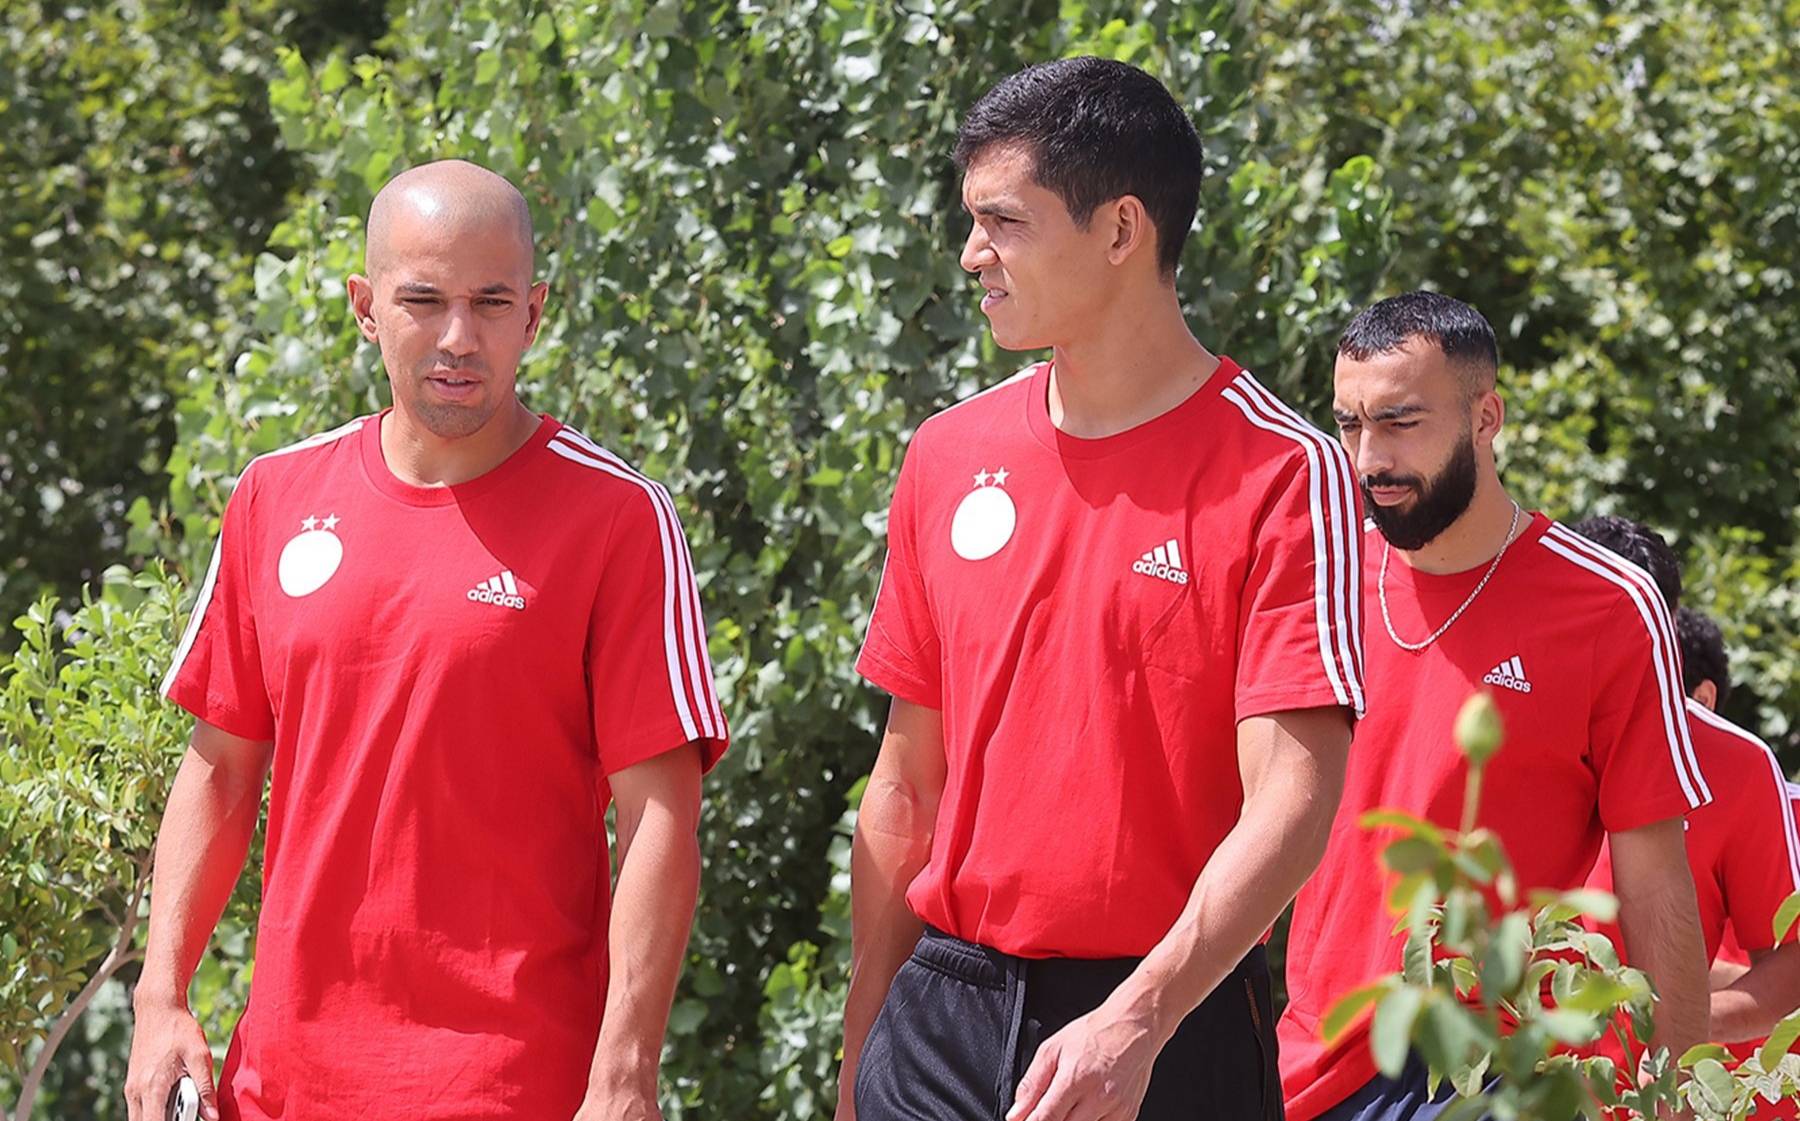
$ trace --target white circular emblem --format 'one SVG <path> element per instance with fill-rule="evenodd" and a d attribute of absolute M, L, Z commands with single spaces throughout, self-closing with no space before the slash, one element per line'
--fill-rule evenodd
<path fill-rule="evenodd" d="M 1017 513 L 1015 505 L 1003 487 L 1008 472 L 1003 468 L 991 475 L 984 470 L 976 475 L 976 488 L 962 499 L 955 512 L 951 527 L 951 544 L 956 553 L 965 560 L 978 561 L 994 555 L 1008 543 L 1016 527 Z"/>
<path fill-rule="evenodd" d="M 322 520 L 311 516 L 302 522 L 302 532 L 291 539 L 283 549 L 278 562 L 278 578 L 283 591 L 291 597 L 300 598 L 315 592 L 331 579 L 340 565 L 343 557 L 343 543 L 333 531 L 339 519 L 334 515 Z"/>

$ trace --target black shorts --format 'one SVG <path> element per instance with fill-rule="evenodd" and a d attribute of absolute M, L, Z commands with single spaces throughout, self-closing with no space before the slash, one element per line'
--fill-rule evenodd
<path fill-rule="evenodd" d="M 1021 959 L 929 929 L 896 976 L 861 1054 L 854 1090 L 858 1121 L 1002 1121 L 1019 1082 L 1042 1040 L 1101 1004 L 1134 969 L 1139 959 Z M 1257 945 L 1179 1027 L 1156 1061 L 1139 1121 L 1206 1119 L 1220 1121 L 1279 1121 L 1283 1118 L 1269 973 L 1264 949 Z"/>

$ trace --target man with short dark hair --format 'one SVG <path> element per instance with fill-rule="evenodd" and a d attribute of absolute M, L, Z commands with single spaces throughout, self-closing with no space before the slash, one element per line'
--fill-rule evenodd
<path fill-rule="evenodd" d="M 1343 452 L 1229 359 L 1212 355 L 1188 330 L 1175 289 L 1175 266 L 1195 212 L 1203 158 L 1193 126 L 1160 83 L 1126 64 L 1087 58 L 1036 65 L 1002 82 L 970 110 L 957 142 L 964 205 L 974 220 L 960 261 L 979 281 L 994 340 L 1007 349 L 1051 349 L 1052 358 L 925 421 L 908 446 L 890 510 L 886 565 L 858 670 L 895 699 L 860 810 L 852 866 L 854 948 L 838 1116 L 873 1121 L 1062 1121 L 1067 1118 L 1279 1117 L 1269 976 L 1260 941 L 1315 863 L 1338 793 L 1351 722 L 1362 701 L 1355 488 Z"/>
<path fill-rule="evenodd" d="M 1716 699 L 1723 676 L 1723 643 L 1706 650 L 1706 631 L 1717 637 L 1717 627 L 1680 603 L 1682 580 L 1678 558 L 1660 535 L 1643 524 L 1619 516 L 1601 516 L 1575 524 L 1576 532 L 1651 573 L 1669 608 L 1677 610 L 1691 738 L 1715 799 L 1686 816 L 1686 853 L 1694 881 L 1707 961 L 1717 960 L 1727 928 L 1734 929 L 1754 968 L 1711 997 L 1709 1038 L 1729 1044 L 1767 1035 L 1777 1021 L 1800 1004 L 1800 931 L 1793 932 L 1777 947 L 1772 933 L 1776 912 L 1788 896 L 1800 889 L 1800 833 L 1796 832 L 1786 778 L 1775 755 L 1761 739 L 1721 716 L 1694 694 L 1703 686 Z M 1615 890 L 1610 846 L 1604 846 L 1588 885 L 1609 892 Z M 1610 1032 L 1600 1043 L 1617 1060 L 1616 1038 Z M 1617 928 L 1602 927 L 1616 941 Z"/>
<path fill-rule="evenodd" d="M 1682 816 L 1711 797 L 1689 741 L 1671 620 L 1655 585 L 1643 571 L 1539 514 L 1527 514 L 1506 494 L 1493 455 L 1505 408 L 1496 390 L 1497 348 L 1491 327 L 1475 308 L 1434 292 L 1411 292 L 1376 303 L 1353 319 L 1340 340 L 1334 376 L 1334 414 L 1359 476 L 1367 510 L 1365 593 L 1373 624 L 1366 642 L 1371 703 L 1351 755 L 1345 793 L 1320 870 L 1299 894 L 1287 948 L 1288 1005 L 1280 1024 L 1284 1088 L 1293 1121 L 1395 1121 L 1436 1116 L 1450 1090 L 1433 1091 L 1416 1057 L 1397 1080 L 1380 1076 L 1371 1057 L 1367 1017 L 1329 1046 L 1319 1034 L 1328 1011 L 1349 991 L 1400 968 L 1403 941 L 1386 906 L 1390 880 L 1379 863 L 1386 837 L 1360 828 L 1359 816 L 1375 807 L 1397 808 L 1454 830 L 1460 822 L 1468 765 L 1451 740 L 1454 718 L 1470 692 L 1485 688 L 1495 699 L 1506 731 L 1505 744 L 1485 772 L 1478 824 L 1497 832 L 1510 855 L 1521 891 L 1577 888 L 1591 869 L 1603 836 L 1612 839 L 1626 942 L 1662 992 L 1657 1041 L 1679 1052 L 1705 1035 L 1704 961 L 1692 886 L 1683 855 Z"/>
<path fill-rule="evenodd" d="M 697 898 L 700 778 L 727 747 L 688 550 L 668 492 L 578 432 L 524 406 L 515 373 L 540 324 L 547 286 L 536 281 L 527 201 L 500 175 L 461 160 L 410 168 L 380 190 L 369 213 L 365 272 L 347 279 L 350 309 L 365 339 L 380 346 L 394 407 L 253 459 L 230 498 L 210 567 L 162 690 L 198 719 L 164 812 L 126 1091 L 131 1121 L 159 1121 L 172 1084 L 193 1076 L 208 1121 L 338 1118 L 654 1121 L 661 1046 Z M 188 985 L 245 859 L 272 770 L 255 977 L 215 1093 L 208 1042 L 187 1005 Z M 611 882 L 605 819 L 615 804 L 619 876 Z"/>
<path fill-rule="evenodd" d="M 1731 689 L 1729 668 L 1722 632 L 1716 623 L 1703 613 L 1684 605 L 1675 613 L 1678 641 L 1682 656 L 1684 688 L 1688 696 L 1711 711 L 1717 712 L 1728 701 Z"/>

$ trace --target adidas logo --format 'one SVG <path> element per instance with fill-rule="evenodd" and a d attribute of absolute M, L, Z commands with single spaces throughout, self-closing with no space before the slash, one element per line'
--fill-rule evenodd
<path fill-rule="evenodd" d="M 466 598 L 472 601 L 506 607 L 523 611 L 526 606 L 526 599 L 520 594 L 513 575 L 509 569 L 478 584 L 466 593 Z"/>
<path fill-rule="evenodd" d="M 1147 553 L 1132 565 L 1132 572 L 1168 581 L 1178 585 L 1187 585 L 1190 579 L 1189 574 L 1183 569 L 1176 539 L 1171 539 Z"/>
<path fill-rule="evenodd" d="M 1500 664 L 1486 674 L 1483 679 L 1485 684 L 1497 685 L 1523 693 L 1532 693 L 1532 684 L 1527 680 L 1519 657 L 1515 655 Z"/>

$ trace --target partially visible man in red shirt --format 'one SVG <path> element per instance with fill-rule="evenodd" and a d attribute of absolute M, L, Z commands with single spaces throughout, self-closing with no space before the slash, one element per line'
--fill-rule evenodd
<path fill-rule="evenodd" d="M 1767 922 L 1756 928 L 1754 918 L 1745 924 L 1744 943 L 1772 947 L 1748 952 L 1739 941 L 1736 919 L 1727 922 L 1712 967 L 1712 1036 L 1725 1044 L 1740 1061 L 1759 1051 L 1776 1022 L 1800 1009 L 1800 933 L 1792 930 L 1780 946 L 1773 946 L 1773 932 Z M 1689 702 L 1713 713 L 1730 698 L 1731 682 L 1722 634 L 1716 623 L 1701 613 L 1683 605 L 1676 615 Z M 1756 1118 L 1795 1121 L 1800 1117 L 1800 1101 L 1790 1097 L 1775 1103 L 1758 1101 Z M 1800 830 L 1800 784 L 1786 782 L 1788 808 Z M 1779 851 L 1775 845 L 1764 843 L 1764 854 L 1770 863 L 1778 863 Z"/>
<path fill-rule="evenodd" d="M 1492 328 L 1474 308 L 1438 293 L 1411 292 L 1376 303 L 1348 325 L 1337 350 L 1334 414 L 1357 469 L 1371 520 L 1365 538 L 1369 708 L 1351 755 L 1345 793 L 1321 867 L 1297 897 L 1287 956 L 1289 1003 L 1280 1024 L 1284 1089 L 1292 1121 L 1393 1121 L 1436 1117 L 1451 1091 L 1433 1094 L 1416 1058 L 1396 1080 L 1379 1075 L 1369 1051 L 1367 1016 L 1330 1046 L 1320 1036 L 1321 1021 L 1342 995 L 1400 967 L 1402 940 L 1385 905 L 1391 880 L 1378 863 L 1385 837 L 1362 830 L 1357 819 L 1372 807 L 1393 807 L 1456 829 L 1461 813 L 1467 764 L 1450 739 L 1454 716 L 1471 691 L 1490 691 L 1506 726 L 1506 743 L 1486 772 L 1478 823 L 1497 832 L 1511 857 L 1521 890 L 1579 887 L 1591 869 L 1603 837 L 1612 838 L 1626 940 L 1663 995 L 1657 1042 L 1678 1052 L 1706 1037 L 1705 964 L 1682 836 L 1682 816 L 1711 798 L 1689 738 L 1672 622 L 1652 581 L 1642 570 L 1542 515 L 1523 511 L 1504 489 L 1493 450 L 1506 413 L 1496 386 L 1498 355 Z"/>
<path fill-rule="evenodd" d="M 1669 608 L 1676 610 L 1691 738 L 1715 800 L 1687 815 L 1686 850 L 1695 885 L 1700 921 L 1708 962 L 1716 960 L 1728 927 L 1741 933 L 1741 941 L 1755 957 L 1756 968 L 1712 996 L 1710 1039 L 1730 1043 L 1767 1035 L 1777 1020 L 1800 1003 L 1800 932 L 1791 932 L 1779 947 L 1772 936 L 1775 916 L 1782 903 L 1800 888 L 1800 841 L 1789 802 L 1788 783 L 1772 750 L 1756 736 L 1713 711 L 1724 691 L 1722 640 L 1715 661 L 1713 649 L 1697 649 L 1711 623 L 1680 605 L 1682 582 L 1679 562 L 1660 534 L 1621 516 L 1587 518 L 1574 527 L 1577 532 L 1650 572 Z M 1615 885 L 1610 846 L 1604 846 L 1588 885 L 1611 893 Z M 1617 1059 L 1617 1037 L 1609 1032 L 1601 1041 L 1602 1050 Z M 1608 924 L 1601 929 L 1618 942 L 1619 930 Z M 1623 1072 L 1636 1069 L 1633 1063 L 1620 1065 Z"/>

